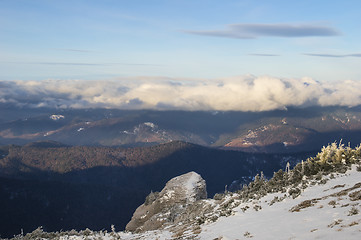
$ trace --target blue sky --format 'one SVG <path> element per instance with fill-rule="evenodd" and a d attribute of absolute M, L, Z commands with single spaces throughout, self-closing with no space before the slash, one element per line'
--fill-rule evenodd
<path fill-rule="evenodd" d="M 361 72 L 361 1 L 356 0 L 342 1 L 319 0 L 315 1 L 259 1 L 249 0 L 245 1 L 165 0 L 132 0 L 126 1 L 96 0 L 64 0 L 60 1 L 44 0 L 0 0 L 0 81 L 23 80 L 66 79 L 108 79 L 144 76 L 161 76 L 173 78 L 190 78 L 213 79 L 251 74 L 257 76 L 269 76 L 283 78 L 296 78 L 309 77 L 319 81 L 329 81 L 360 80 Z"/>

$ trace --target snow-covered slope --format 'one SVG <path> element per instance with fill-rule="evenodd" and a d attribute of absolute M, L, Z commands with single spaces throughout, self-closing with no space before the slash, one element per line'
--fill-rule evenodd
<path fill-rule="evenodd" d="M 271 204 L 273 199 L 284 197 L 284 193 L 276 193 L 270 194 L 260 199 L 241 204 L 233 210 L 236 212 L 232 216 L 219 218 L 216 222 L 210 224 L 206 224 L 201 227 L 201 233 L 197 236 L 200 239 L 242 239 L 246 238 L 259 239 L 361 239 L 361 216 L 360 212 L 361 192 L 361 172 L 356 171 L 356 166 L 352 169 L 344 174 L 337 175 L 334 179 L 330 179 L 330 175 L 323 177 L 328 182 L 321 181 L 305 189 L 299 196 L 294 199 L 290 196 L 281 201 Z M 358 195 L 358 199 L 352 198 L 352 194 Z"/>
<path fill-rule="evenodd" d="M 361 233 L 361 172 L 356 170 L 355 164 L 352 169 L 343 174 L 330 174 L 317 181 L 311 181 L 309 186 L 296 198 L 281 192 L 269 194 L 257 200 L 250 200 L 239 205 L 233 209 L 233 213 L 229 216 L 220 217 L 215 222 L 189 226 L 181 235 L 173 230 L 180 226 L 170 227 L 161 231 L 149 231 L 142 233 L 118 232 L 94 232 L 87 230 L 76 234 L 64 233 L 59 239 L 84 239 L 85 235 L 89 239 L 159 239 L 202 239 L 206 240 L 213 239 L 284 239 L 360 239 Z M 204 201 L 214 204 L 215 208 L 220 207 L 225 202 L 235 199 L 237 194 L 228 194 L 222 201 L 210 199 Z M 34 236 L 39 233 L 34 232 Z"/>
<path fill-rule="evenodd" d="M 250 200 L 241 204 L 234 208 L 231 215 L 220 217 L 214 222 L 190 226 L 181 235 L 173 230 L 178 228 L 175 226 L 162 231 L 156 231 L 139 234 L 124 233 L 122 232 L 118 235 L 123 239 L 198 239 L 203 240 L 216 239 L 220 239 L 224 240 L 229 239 L 279 239 L 303 239 L 307 240 L 312 239 L 361 239 L 361 172 L 356 170 L 355 164 L 352 169 L 343 174 L 332 174 L 325 176 L 318 180 L 310 181 L 309 185 L 298 197 L 294 198 L 288 194 L 280 192 L 269 194 L 257 200 Z M 236 205 L 237 194 L 228 194 L 220 201 L 208 199 L 207 201 L 215 205 L 215 209 L 223 207 L 225 202 L 230 202 Z"/>

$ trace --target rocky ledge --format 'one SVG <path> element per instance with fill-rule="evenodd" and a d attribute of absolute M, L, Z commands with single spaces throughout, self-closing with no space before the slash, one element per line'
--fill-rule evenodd
<path fill-rule="evenodd" d="M 144 204 L 143 204 L 136 209 L 131 220 L 126 227 L 126 231 L 136 232 L 140 232 L 158 229 L 163 229 L 167 226 L 184 220 L 184 216 L 190 217 L 189 208 L 194 205 L 200 200 L 207 198 L 206 183 L 204 179 L 200 175 L 195 172 L 190 172 L 174 178 L 167 182 L 166 186 L 162 190 L 161 192 L 151 192 L 147 197 Z"/>

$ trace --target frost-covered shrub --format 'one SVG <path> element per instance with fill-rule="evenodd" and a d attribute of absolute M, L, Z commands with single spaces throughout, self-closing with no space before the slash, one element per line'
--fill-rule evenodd
<path fill-rule="evenodd" d="M 275 192 L 282 191 L 282 189 L 286 186 L 288 181 L 286 173 L 281 169 L 279 171 L 274 173 L 273 177 L 269 180 L 267 184 L 268 186 L 268 192 Z"/>
<path fill-rule="evenodd" d="M 39 227 L 32 232 L 25 234 L 24 236 L 23 231 L 21 234 L 17 235 L 12 238 L 14 240 L 20 240 L 41 239 L 61 239 L 61 237 L 64 237 L 64 239 L 69 239 L 70 237 L 85 236 L 93 236 L 97 233 L 99 236 L 104 234 L 102 231 L 98 232 L 94 232 L 88 229 L 79 232 L 73 229 L 74 230 L 66 231 L 48 232 L 44 231 L 42 227 Z"/>
<path fill-rule="evenodd" d="M 301 194 L 301 190 L 298 188 L 291 188 L 288 192 L 289 195 L 292 196 L 293 199 L 297 197 Z"/>
<path fill-rule="evenodd" d="M 316 155 L 315 159 L 319 164 L 323 166 L 332 164 L 330 165 L 334 166 L 341 165 L 349 165 L 356 162 L 361 156 L 361 145 L 353 149 L 349 146 L 345 147 L 341 140 L 338 146 L 336 142 L 335 142 L 325 147 L 325 145 L 321 150 L 321 152 Z"/>
<path fill-rule="evenodd" d="M 325 147 L 325 145 L 321 150 L 321 152 L 317 154 L 316 159 L 318 159 L 319 163 L 323 164 L 330 163 L 339 163 L 342 161 L 342 157 L 344 152 L 344 145 L 340 142 L 339 146 L 337 146 L 336 142 L 333 142 L 333 143 Z"/>
<path fill-rule="evenodd" d="M 220 193 L 216 193 L 213 198 L 215 200 L 222 200 L 225 196 L 225 194 Z"/>
<path fill-rule="evenodd" d="M 352 207 L 349 212 L 348 216 L 350 216 L 357 215 L 359 212 L 358 208 L 354 207 Z"/>
<path fill-rule="evenodd" d="M 198 217 L 197 220 L 197 224 L 200 225 L 204 223 L 205 223 L 206 219 L 204 216 L 200 216 L 202 217 Z"/>
<path fill-rule="evenodd" d="M 318 172 L 315 177 L 315 180 L 321 180 L 322 178 L 322 173 L 320 172 Z"/>
<path fill-rule="evenodd" d="M 353 192 L 349 194 L 350 200 L 352 201 L 356 201 L 361 200 L 361 190 L 355 192 Z"/>
<path fill-rule="evenodd" d="M 286 188 L 292 187 L 292 189 L 304 189 L 310 184 L 314 185 L 318 183 L 323 184 L 328 180 L 323 180 L 322 176 L 324 175 L 336 173 L 345 173 L 352 163 L 361 163 L 361 145 L 353 149 L 349 146 L 345 147 L 340 141 L 339 145 L 335 142 L 323 147 L 317 155 L 299 163 L 291 170 L 287 167 L 288 171 L 284 172 L 282 169 L 274 173 L 273 177 L 269 180 L 264 179 L 263 174 L 259 175 L 256 175 L 254 181 L 243 187 L 238 193 L 239 199 L 246 201 L 250 199 L 258 199 L 268 193 L 279 192 L 286 192 Z M 290 195 L 295 197 L 301 193 L 299 191 L 295 192 L 292 190 Z M 318 181 L 309 181 L 315 179 Z M 359 169 L 361 172 L 361 164 Z"/>
<path fill-rule="evenodd" d="M 44 232 L 42 227 L 38 227 L 38 228 L 33 231 L 34 232 L 28 233 L 26 234 L 24 238 L 25 239 L 39 239 L 46 238 L 48 237 L 48 233 Z"/>
<path fill-rule="evenodd" d="M 84 236 L 89 236 L 94 234 L 95 233 L 91 230 L 87 228 L 84 230 L 80 231 L 80 234 Z"/>
<path fill-rule="evenodd" d="M 244 237 L 248 238 L 252 238 L 253 237 L 250 232 L 246 231 L 244 234 Z"/>
<path fill-rule="evenodd" d="M 313 158 L 308 158 L 310 159 L 307 159 L 304 169 L 304 174 L 307 176 L 311 176 L 317 174 L 321 169 L 320 165 L 316 162 L 315 162 Z"/>

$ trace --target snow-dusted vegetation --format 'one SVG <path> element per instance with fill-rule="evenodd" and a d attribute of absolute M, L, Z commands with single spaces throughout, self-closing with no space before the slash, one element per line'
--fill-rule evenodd
<path fill-rule="evenodd" d="M 259 178 L 239 193 L 229 193 L 225 195 L 220 206 L 228 202 L 238 206 L 234 208 L 228 217 L 220 217 L 216 222 L 203 225 L 197 239 L 244 239 L 248 238 L 259 239 L 359 239 L 361 232 L 361 220 L 360 211 L 361 191 L 360 148 L 354 150 L 338 148 L 333 144 L 322 150 L 320 154 L 304 163 L 298 165 L 288 173 L 284 172 L 275 173 L 275 178 L 267 182 Z M 304 170 L 302 177 L 296 178 L 299 169 Z M 338 154 L 344 155 L 338 160 Z M 277 182 L 276 186 L 271 182 Z M 353 153 L 347 156 L 349 152 Z M 325 161 L 324 156 L 327 156 Z"/>
<path fill-rule="evenodd" d="M 156 230 L 133 233 L 129 232 L 117 232 L 113 226 L 111 232 L 101 231 L 95 232 L 88 229 L 80 232 L 74 231 L 50 233 L 44 232 L 40 227 L 30 234 L 14 236 L 14 239 L 149 239 L 291 239 L 359 239 L 361 234 L 361 146 L 353 148 L 340 144 L 333 143 L 325 147 L 315 156 L 297 164 L 292 170 L 288 163 L 283 170 L 278 170 L 271 179 L 267 180 L 262 174 L 255 176 L 254 181 L 245 186 L 238 192 L 225 192 L 221 194 L 216 194 L 213 199 L 201 199 L 197 201 L 185 204 L 183 212 L 177 212 L 178 216 L 173 216 L 172 220 L 166 221 Z"/>

